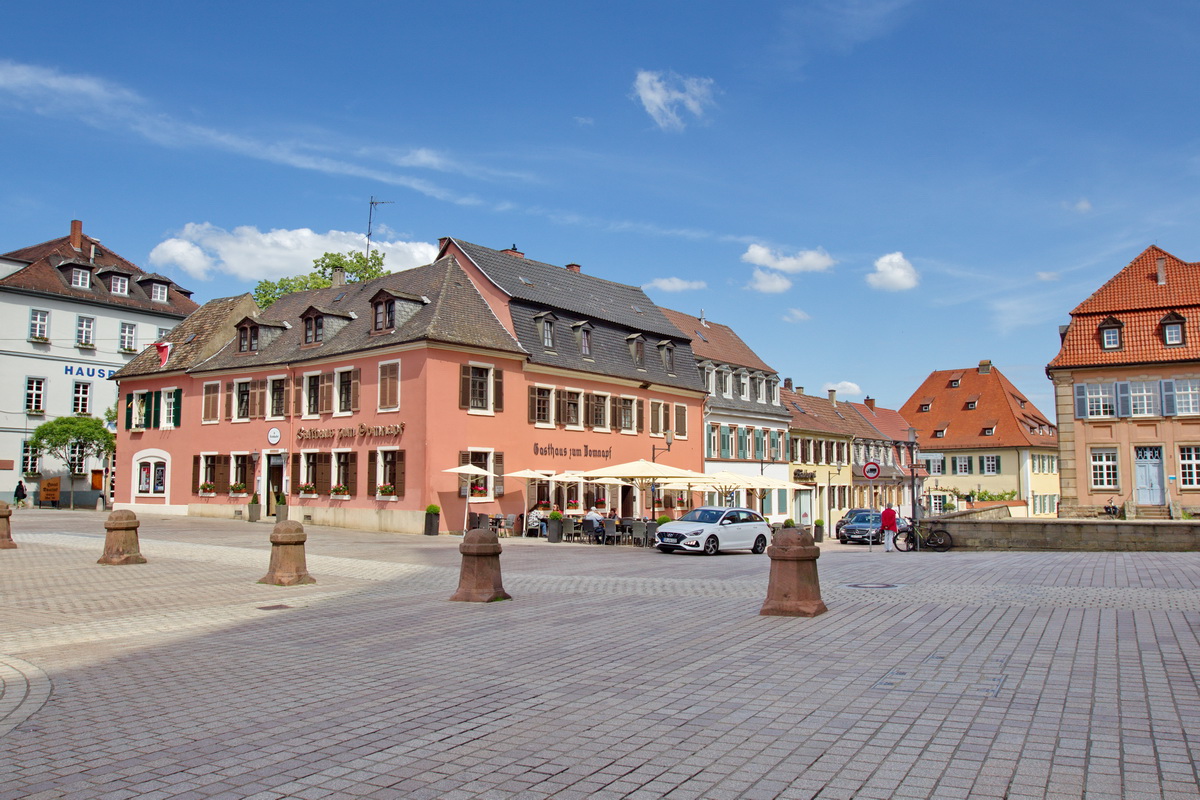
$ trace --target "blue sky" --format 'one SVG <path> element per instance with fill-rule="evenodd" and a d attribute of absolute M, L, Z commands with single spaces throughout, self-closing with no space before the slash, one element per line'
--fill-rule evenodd
<path fill-rule="evenodd" d="M 0 10 L 0 252 L 62 236 L 74 217 L 115 251 L 192 289 L 200 301 L 250 290 L 259 278 L 304 272 L 321 252 L 362 246 L 370 196 L 391 202 L 377 207 L 375 237 L 394 269 L 428 262 L 441 235 L 499 248 L 515 245 L 530 257 L 646 288 L 658 303 L 730 325 L 771 365 L 813 394 L 839 384 L 842 396 L 898 408 L 931 370 L 969 367 L 988 357 L 1047 413 L 1054 413 L 1043 368 L 1057 351 L 1057 329 L 1072 308 L 1151 243 L 1190 261 L 1200 261 L 1200 151 L 1195 54 L 1200 51 L 1200 5 L 1180 0 L 1062 2 L 913 0 L 725 3 L 480 3 L 73 3 L 48 1 Z"/>

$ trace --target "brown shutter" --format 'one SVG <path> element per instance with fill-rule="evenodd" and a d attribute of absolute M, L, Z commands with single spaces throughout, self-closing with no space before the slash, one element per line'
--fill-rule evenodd
<path fill-rule="evenodd" d="M 290 382 L 286 377 L 281 379 L 283 391 L 282 410 L 284 417 L 291 417 L 291 387 Z"/>
<path fill-rule="evenodd" d="M 217 456 L 215 465 L 214 474 L 215 493 L 224 493 L 229 491 L 230 483 L 230 466 L 228 458 Z"/>
<path fill-rule="evenodd" d="M 620 429 L 620 407 L 621 401 L 619 397 L 615 396 L 610 396 L 610 407 L 609 426 L 613 429 Z"/>
<path fill-rule="evenodd" d="M 397 497 L 403 497 L 405 493 L 406 469 L 406 464 L 405 451 L 396 451 L 395 456 L 396 469 L 395 492 Z"/>
<path fill-rule="evenodd" d="M 220 384 L 209 384 L 204 387 L 204 402 L 203 421 L 215 421 L 219 419 L 219 402 Z M 132 403 L 132 395 L 130 395 L 130 403 Z"/>
<path fill-rule="evenodd" d="M 636 399 L 636 430 L 640 433 L 644 431 L 644 420 L 645 416 L 644 399 Z"/>
<path fill-rule="evenodd" d="M 504 409 L 503 396 L 503 371 L 497 368 L 493 368 L 493 412 L 502 412 Z"/>
<path fill-rule="evenodd" d="M 566 392 L 560 388 L 555 391 L 556 405 L 556 424 L 560 427 L 566 426 Z"/>
<path fill-rule="evenodd" d="M 593 405 L 596 399 L 592 393 L 584 393 L 582 407 L 583 420 L 582 421 L 585 428 L 589 429 L 593 429 Z"/>
<path fill-rule="evenodd" d="M 493 478 L 493 493 L 495 497 L 500 497 L 504 495 L 504 454 L 496 451 L 493 455 L 493 470 L 495 474 Z"/>
<path fill-rule="evenodd" d="M 319 387 L 319 413 L 324 414 L 331 414 L 333 410 L 334 380 L 335 376 L 333 372 L 321 374 Z"/>
<path fill-rule="evenodd" d="M 291 493 L 298 493 L 300 484 L 300 479 L 301 463 L 303 455 L 297 452 L 291 454 Z"/>
<path fill-rule="evenodd" d="M 687 437 L 687 406 L 676 406 L 675 423 L 675 432 L 679 437 Z"/>
<path fill-rule="evenodd" d="M 250 417 L 259 419 L 264 418 L 266 414 L 267 394 L 267 382 L 264 378 L 253 382 L 251 392 L 251 410 Z"/>
<path fill-rule="evenodd" d="M 470 365 L 463 364 L 460 370 L 460 388 L 459 407 L 463 409 L 469 408 L 470 402 L 470 391 L 471 369 Z"/>
<path fill-rule="evenodd" d="M 528 390 L 528 421 L 533 424 L 536 420 L 536 408 L 538 388 L 534 386 L 530 386 Z"/>
<path fill-rule="evenodd" d="M 671 429 L 671 404 L 665 401 L 662 406 L 662 431 L 664 434 Z"/>
<path fill-rule="evenodd" d="M 293 378 L 293 414 L 298 417 L 303 415 L 304 411 L 303 403 L 304 387 L 304 376 L 298 375 Z"/>
<path fill-rule="evenodd" d="M 227 422 L 232 419 L 233 405 L 233 399 L 234 383 L 231 381 L 225 383 L 225 413 L 224 418 Z"/>
<path fill-rule="evenodd" d="M 332 453 L 318 453 L 316 461 L 316 471 L 314 483 L 319 494 L 329 494 L 331 486 L 331 465 Z"/>
<path fill-rule="evenodd" d="M 356 367 L 351 372 L 351 412 L 358 412 L 360 409 L 360 397 L 361 375 L 361 369 Z"/>
<path fill-rule="evenodd" d="M 650 405 L 650 434 L 656 434 L 660 433 L 660 425 L 662 417 L 662 409 L 661 405 L 652 401 Z"/>
<path fill-rule="evenodd" d="M 459 489 L 459 496 L 464 498 L 468 496 L 469 483 L 468 476 L 463 475 L 459 475 L 460 486 Z M 471 463 L 470 458 L 470 453 L 467 451 L 460 451 L 459 456 L 459 466 L 463 466 Z"/>
<path fill-rule="evenodd" d="M 378 454 L 376 450 L 372 449 L 368 453 L 367 495 L 373 496 L 376 494 L 377 482 L 377 460 Z"/>
<path fill-rule="evenodd" d="M 201 481 L 201 456 L 194 454 L 192 464 L 192 492 L 196 494 L 199 490 L 199 485 Z"/>
<path fill-rule="evenodd" d="M 382 364 L 379 369 L 380 379 L 379 408 L 396 408 L 399 404 L 399 363 Z"/>

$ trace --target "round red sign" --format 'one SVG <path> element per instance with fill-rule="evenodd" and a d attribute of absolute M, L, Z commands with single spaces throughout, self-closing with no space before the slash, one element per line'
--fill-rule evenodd
<path fill-rule="evenodd" d="M 881 472 L 880 465 L 876 462 L 868 462 L 863 465 L 862 471 L 864 477 L 870 480 L 874 480 L 878 478 Z"/>

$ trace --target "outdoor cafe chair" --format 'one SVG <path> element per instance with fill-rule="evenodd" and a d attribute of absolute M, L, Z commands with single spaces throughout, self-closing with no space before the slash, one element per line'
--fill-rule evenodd
<path fill-rule="evenodd" d="M 603 544 L 607 544 L 611 538 L 615 544 L 620 539 L 617 529 L 617 521 L 614 519 L 604 519 L 604 532 L 602 536 L 598 536 L 598 543 Z"/>
<path fill-rule="evenodd" d="M 636 521 L 631 524 L 629 531 L 628 538 L 631 543 L 637 546 L 643 546 L 647 535 L 647 523 L 640 521 Z"/>
<path fill-rule="evenodd" d="M 655 542 L 658 525 L 658 522 L 648 522 L 646 525 L 646 535 L 642 546 L 649 547 L 654 546 Z"/>

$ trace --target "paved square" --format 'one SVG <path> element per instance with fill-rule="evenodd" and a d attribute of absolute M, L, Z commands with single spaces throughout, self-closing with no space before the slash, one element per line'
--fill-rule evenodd
<path fill-rule="evenodd" d="M 18 510 L 12 519 L 17 550 L 0 551 L 0 798 L 570 798 L 1178 798 L 1199 798 L 1200 724 L 1200 553 L 868 553 L 865 547 L 827 545 L 819 562 L 827 614 L 814 619 L 759 617 L 770 562 L 763 555 L 672 556 L 631 548 L 503 539 L 504 584 L 514 601 L 484 605 L 447 602 L 458 582 L 458 538 L 408 536 L 308 527 L 308 565 L 316 585 L 284 588 L 256 584 L 268 569 L 270 525 L 142 516 L 143 566 L 101 566 L 103 513 Z"/>

